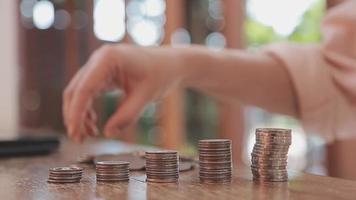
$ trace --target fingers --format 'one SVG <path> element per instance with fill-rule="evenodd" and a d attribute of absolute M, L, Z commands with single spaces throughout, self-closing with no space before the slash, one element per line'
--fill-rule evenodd
<path fill-rule="evenodd" d="M 98 135 L 99 133 L 98 129 L 96 125 L 97 121 L 97 118 L 94 110 L 92 109 L 90 109 L 87 113 L 87 117 L 85 121 L 85 134 L 93 137 Z"/>
<path fill-rule="evenodd" d="M 141 84 L 141 85 L 134 89 L 131 94 L 127 94 L 127 96 L 121 104 L 116 112 L 110 118 L 105 126 L 104 130 L 105 136 L 110 137 L 118 134 L 129 125 L 137 120 L 138 117 L 143 110 L 146 105 L 151 101 L 154 95 L 153 96 L 152 90 L 149 85 L 145 84 Z"/>
<path fill-rule="evenodd" d="M 105 85 L 106 81 L 111 79 L 113 75 L 110 71 L 114 67 L 113 61 L 106 51 L 102 50 L 92 56 L 88 63 L 86 64 L 86 68 L 82 74 L 78 75 L 78 80 L 73 81 L 73 83 L 67 91 L 67 97 L 65 97 L 65 113 L 66 123 L 68 130 L 68 135 L 79 140 L 86 135 L 85 131 L 89 130 L 94 131 L 94 125 L 85 123 L 86 115 L 87 112 L 91 106 L 93 98 L 100 93 Z"/>
<path fill-rule="evenodd" d="M 76 74 L 72 80 L 70 82 L 66 88 L 63 95 L 63 109 L 62 107 L 63 113 L 64 123 L 67 127 L 68 122 L 68 118 L 67 116 L 69 112 L 69 108 L 70 104 L 73 94 L 73 90 L 85 72 L 85 71 L 87 68 L 85 66 L 81 68 L 80 69 Z"/>

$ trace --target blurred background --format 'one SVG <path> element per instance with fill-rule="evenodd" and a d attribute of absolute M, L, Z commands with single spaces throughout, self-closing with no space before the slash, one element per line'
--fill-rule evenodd
<path fill-rule="evenodd" d="M 0 4 L 0 97 L 0 122 L 1 137 L 13 136 L 19 130 L 44 130 L 59 133 L 64 133 L 61 110 L 62 106 L 62 91 L 78 69 L 83 65 L 93 51 L 101 45 L 108 43 L 127 43 L 143 46 L 153 46 L 168 45 L 177 46 L 195 44 L 205 45 L 213 51 L 219 51 L 224 48 L 235 48 L 257 50 L 263 45 L 280 41 L 289 41 L 301 43 L 319 42 L 321 40 L 320 27 L 321 20 L 326 11 L 339 1 L 312 0 L 145 0 L 2 0 Z M 128 132 L 122 135 L 118 139 L 133 143 L 145 144 L 180 150 L 185 154 L 193 156 L 196 152 L 196 144 L 199 139 L 208 138 L 229 138 L 233 139 L 234 159 L 236 163 L 249 165 L 249 157 L 254 141 L 254 131 L 256 127 L 284 127 L 293 129 L 293 142 L 289 155 L 289 167 L 294 170 L 310 172 L 323 175 L 328 174 L 342 177 L 339 172 L 332 171 L 327 158 L 328 147 L 322 139 L 312 133 L 305 133 L 296 120 L 285 116 L 271 114 L 257 108 L 240 105 L 221 104 L 206 96 L 191 90 L 183 91 L 172 91 L 162 102 L 148 106 L 138 124 L 130 128 Z M 96 101 L 96 109 L 100 116 L 102 126 L 121 100 L 116 91 L 105 95 Z"/>

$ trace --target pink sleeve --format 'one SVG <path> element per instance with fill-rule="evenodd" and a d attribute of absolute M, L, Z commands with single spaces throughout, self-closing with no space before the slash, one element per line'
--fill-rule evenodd
<path fill-rule="evenodd" d="M 321 134 L 327 141 L 331 141 L 335 139 L 345 139 L 351 137 L 356 137 L 356 50 L 356 1 L 349 1 L 341 5 L 330 10 L 324 20 L 322 29 L 324 40 L 321 44 L 317 45 L 279 44 L 267 47 L 264 51 L 269 55 L 281 62 L 285 67 L 291 77 L 298 100 L 299 117 L 304 127 L 308 132 Z"/>

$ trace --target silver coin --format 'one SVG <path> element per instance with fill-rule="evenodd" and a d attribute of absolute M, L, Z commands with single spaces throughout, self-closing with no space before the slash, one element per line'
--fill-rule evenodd
<path fill-rule="evenodd" d="M 269 144 L 275 144 L 290 145 L 291 143 L 291 139 L 286 138 L 282 138 L 270 137 L 259 136 L 257 137 L 256 138 L 256 143 Z"/>
<path fill-rule="evenodd" d="M 210 144 L 213 143 L 219 143 L 217 144 L 224 143 L 229 143 L 233 142 L 229 139 L 202 139 L 204 140 L 199 140 L 199 144 L 206 143 Z"/>
<path fill-rule="evenodd" d="M 291 142 L 292 137 L 287 135 L 277 135 L 273 134 L 275 135 L 261 134 L 257 133 L 256 135 L 255 133 L 256 139 L 275 139 L 290 140 Z"/>
<path fill-rule="evenodd" d="M 163 180 L 168 179 L 178 179 L 179 177 L 179 175 L 168 175 L 170 176 L 166 175 L 168 176 L 157 175 L 147 174 L 147 178 L 152 179 L 159 179 Z"/>
<path fill-rule="evenodd" d="M 254 147 L 254 149 L 263 150 L 278 151 L 287 151 L 289 150 L 289 146 L 276 145 L 264 144 L 255 144 Z"/>
<path fill-rule="evenodd" d="M 128 177 L 126 180 L 126 178 L 122 179 L 108 179 L 96 178 L 96 181 L 99 182 L 125 182 L 129 181 Z"/>
<path fill-rule="evenodd" d="M 129 164 L 129 162 L 123 161 L 119 161 L 111 160 L 109 161 L 100 161 L 96 162 L 96 165 L 100 165 L 101 167 L 101 165 L 106 166 L 123 166 L 121 165 L 128 166 Z"/>
<path fill-rule="evenodd" d="M 70 172 L 68 173 L 75 172 L 82 172 L 83 170 L 84 169 L 80 167 L 76 167 L 72 166 L 74 167 L 58 167 L 50 168 L 49 171 L 52 172 Z"/>
<path fill-rule="evenodd" d="M 272 150 L 261 149 L 257 148 L 253 148 L 252 153 L 253 153 L 257 155 L 273 155 L 282 156 L 286 156 L 288 155 L 288 151 Z"/>
<path fill-rule="evenodd" d="M 179 157 L 177 155 L 165 156 L 161 155 L 151 156 L 146 155 L 145 158 L 147 159 L 160 161 L 164 160 L 162 161 L 169 160 L 178 160 Z"/>
<path fill-rule="evenodd" d="M 282 158 L 284 157 L 260 157 L 253 155 L 252 157 L 251 155 L 251 160 L 254 161 L 280 161 L 284 162 L 282 161 L 287 161 L 287 158 L 286 157 Z"/>
<path fill-rule="evenodd" d="M 256 133 L 265 133 L 272 134 L 277 133 L 283 135 L 281 134 L 286 135 L 291 135 L 291 129 L 275 128 L 257 128 L 256 131 Z"/>
<path fill-rule="evenodd" d="M 48 179 L 57 180 L 77 180 L 83 178 L 81 177 L 60 177 L 48 176 Z"/>
<path fill-rule="evenodd" d="M 80 181 L 80 179 L 72 180 L 58 180 L 48 179 L 47 182 L 50 183 L 79 183 Z"/>
<path fill-rule="evenodd" d="M 150 178 L 147 178 L 146 180 L 147 182 L 158 183 L 174 183 L 178 182 L 178 178 L 161 179 Z"/>
<path fill-rule="evenodd" d="M 175 165 L 146 165 L 145 168 L 148 169 L 159 169 L 170 170 L 174 170 L 179 168 L 177 164 Z"/>
<path fill-rule="evenodd" d="M 206 152 L 204 151 L 209 152 L 217 152 L 215 151 L 220 152 L 220 151 L 224 152 L 229 151 L 227 152 L 231 151 L 231 148 L 230 147 L 222 148 L 204 148 L 202 147 L 197 150 L 200 152 Z"/>
<path fill-rule="evenodd" d="M 200 176 L 199 177 L 200 180 L 209 180 L 213 181 L 226 180 L 230 180 L 232 179 L 232 175 L 228 175 L 230 176 L 218 176 L 214 177 Z"/>
<path fill-rule="evenodd" d="M 97 174 L 98 173 L 102 172 L 107 173 L 120 173 L 129 172 L 129 169 L 115 170 L 117 169 L 104 169 L 106 170 L 100 169 L 96 169 Z"/>
<path fill-rule="evenodd" d="M 146 159 L 145 164 L 175 164 L 179 163 L 179 160 L 178 159 L 170 160 L 158 160 Z"/>
<path fill-rule="evenodd" d="M 208 154 L 202 153 L 200 153 L 199 156 L 199 158 L 203 159 L 206 158 L 217 158 L 215 157 L 222 158 L 231 158 L 232 154 L 230 153 L 225 154 L 215 153 Z"/>
<path fill-rule="evenodd" d="M 162 179 L 175 178 L 179 178 L 179 174 L 161 175 L 163 174 L 146 174 L 147 178 Z"/>
<path fill-rule="evenodd" d="M 157 171 L 159 170 L 155 171 L 150 170 L 145 172 L 147 173 L 145 174 L 177 174 L 180 172 L 178 170 L 174 171 Z"/>

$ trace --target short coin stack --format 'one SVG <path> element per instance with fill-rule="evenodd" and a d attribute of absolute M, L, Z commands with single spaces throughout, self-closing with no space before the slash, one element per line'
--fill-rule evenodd
<path fill-rule="evenodd" d="M 99 161 L 97 162 L 96 163 L 96 178 L 97 182 L 113 182 L 128 181 L 129 179 L 129 162 L 119 161 Z"/>
<path fill-rule="evenodd" d="M 206 140 L 200 140 L 198 144 L 199 158 L 199 173 L 200 181 L 204 183 L 221 183 L 230 182 L 232 178 L 232 159 L 231 144 L 231 140 L 225 139 L 210 139 Z"/>
<path fill-rule="evenodd" d="M 179 161 L 178 152 L 176 151 L 148 151 L 145 153 L 146 163 L 146 169 L 147 181 L 149 182 L 164 183 L 168 183 L 177 182 L 179 177 Z"/>
<path fill-rule="evenodd" d="M 83 172 L 83 168 L 77 167 L 53 167 L 55 168 L 50 168 L 49 171 L 48 183 L 79 183 L 82 177 Z"/>
<path fill-rule="evenodd" d="M 288 175 L 286 167 L 287 165 L 287 156 L 289 147 L 291 144 L 291 129 L 266 128 L 260 128 L 256 130 L 256 142 L 254 146 L 253 150 L 251 154 L 252 158 L 251 159 L 252 163 L 251 168 L 253 176 L 253 181 L 272 182 L 283 182 L 288 181 Z"/>

